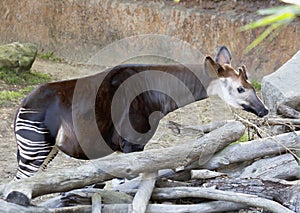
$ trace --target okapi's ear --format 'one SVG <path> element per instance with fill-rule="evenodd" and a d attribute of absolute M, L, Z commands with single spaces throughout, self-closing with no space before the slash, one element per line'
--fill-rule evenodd
<path fill-rule="evenodd" d="M 242 76 L 246 79 L 244 80 L 248 80 L 247 71 L 246 72 L 246 67 L 247 66 L 243 65 L 242 66 L 238 68 L 239 72 L 239 77 L 243 77 Z"/>
<path fill-rule="evenodd" d="M 204 66 L 205 64 L 205 70 L 209 73 L 213 75 L 217 74 L 218 77 L 225 77 L 225 71 L 222 66 L 218 63 L 217 63 L 209 56 L 208 55 L 205 59 Z"/>
<path fill-rule="evenodd" d="M 232 60 L 231 54 L 227 48 L 226 46 L 222 46 L 218 52 L 215 59 L 217 63 L 218 63 L 222 65 L 227 64 L 231 64 L 231 58 Z"/>

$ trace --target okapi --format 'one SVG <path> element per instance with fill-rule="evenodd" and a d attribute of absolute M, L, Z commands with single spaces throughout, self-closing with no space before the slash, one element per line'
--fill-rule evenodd
<path fill-rule="evenodd" d="M 231 55 L 228 49 L 223 45 L 217 53 L 215 60 L 208 56 L 204 59 L 204 64 L 188 65 L 175 64 L 171 65 L 154 65 L 130 64 L 120 65 L 91 76 L 70 80 L 48 83 L 39 86 L 35 89 L 23 100 L 15 118 L 15 133 L 17 144 L 17 152 L 18 168 L 16 179 L 32 176 L 40 169 L 44 169 L 51 160 L 56 156 L 58 149 L 72 157 L 80 159 L 90 159 L 99 158 L 118 150 L 126 153 L 143 150 L 144 146 L 150 139 L 156 130 L 159 121 L 162 117 L 178 108 L 193 102 L 204 99 L 211 95 L 217 94 L 227 103 L 236 108 L 240 108 L 262 117 L 268 114 L 268 110 L 257 96 L 253 87 L 247 78 L 245 65 L 235 70 L 231 65 Z"/>

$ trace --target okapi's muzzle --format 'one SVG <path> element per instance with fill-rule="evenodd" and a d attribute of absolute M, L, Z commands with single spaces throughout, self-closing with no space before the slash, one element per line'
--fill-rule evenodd
<path fill-rule="evenodd" d="M 269 113 L 269 111 L 262 103 L 262 106 L 256 107 L 252 107 L 249 105 L 245 105 L 243 104 L 242 106 L 244 110 L 249 112 L 253 113 L 259 117 L 263 117 Z"/>
<path fill-rule="evenodd" d="M 257 95 L 253 88 L 252 90 L 252 94 L 248 96 L 248 101 L 245 103 L 241 105 L 244 110 L 249 112 L 253 113 L 259 117 L 263 117 L 269 113 L 269 111 L 265 105 Z"/>

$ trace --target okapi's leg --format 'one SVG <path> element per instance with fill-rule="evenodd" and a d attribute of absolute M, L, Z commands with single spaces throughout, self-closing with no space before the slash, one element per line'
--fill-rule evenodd
<path fill-rule="evenodd" d="M 37 172 L 38 172 L 41 166 L 46 164 L 50 160 L 54 158 L 55 154 L 55 149 L 52 156 L 49 156 L 49 154 L 53 149 L 55 145 L 55 137 L 51 134 L 44 121 L 45 119 L 45 111 L 30 109 L 20 108 L 17 114 L 15 122 L 15 133 L 17 144 L 17 149 L 18 170 L 15 178 L 19 179 L 32 176 Z M 47 162 L 44 161 L 48 158 Z"/>

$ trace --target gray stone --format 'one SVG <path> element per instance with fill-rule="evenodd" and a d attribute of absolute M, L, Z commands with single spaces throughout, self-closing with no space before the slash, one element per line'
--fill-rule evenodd
<path fill-rule="evenodd" d="M 276 112 L 277 104 L 283 103 L 299 111 L 300 109 L 300 51 L 298 51 L 292 58 L 276 71 L 269 75 L 264 77 L 262 81 L 262 94 L 264 101 L 269 108 L 271 112 Z"/>
<path fill-rule="evenodd" d="M 37 49 L 36 45 L 29 43 L 24 43 L 24 44 L 17 42 L 0 46 L 0 70 L 5 69 L 14 70 L 18 72 L 21 71 L 29 71 L 36 57 L 37 53 Z"/>

